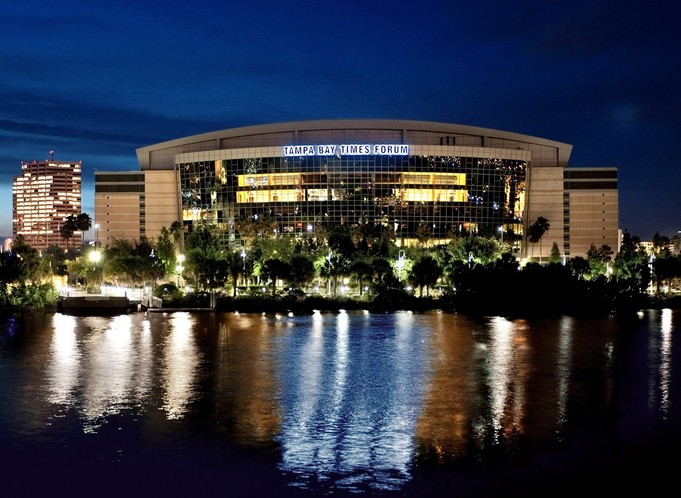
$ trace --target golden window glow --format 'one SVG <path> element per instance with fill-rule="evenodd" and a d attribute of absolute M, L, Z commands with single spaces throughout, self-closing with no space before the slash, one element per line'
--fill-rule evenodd
<path fill-rule="evenodd" d="M 427 223 L 436 239 L 449 237 L 452 231 L 478 230 L 480 226 L 491 231 L 517 221 L 524 201 L 525 162 L 500 159 L 491 166 L 490 160 L 473 157 L 343 157 L 312 157 L 292 158 L 250 158 L 178 164 L 185 221 L 210 221 L 229 227 L 231 240 L 238 242 L 240 220 L 268 219 L 278 226 L 278 233 L 295 233 L 307 226 L 321 222 L 332 224 L 356 223 L 362 220 L 375 220 L 392 227 L 400 238 L 413 238 L 420 223 Z"/>
<path fill-rule="evenodd" d="M 402 200 L 412 202 L 468 202 L 468 194 L 467 190 L 440 189 L 428 188 L 421 189 L 413 188 L 405 188 L 403 192 Z"/>
<path fill-rule="evenodd" d="M 466 174 L 462 173 L 421 173 L 403 172 L 402 175 L 404 184 L 435 185 L 466 185 Z"/>
<path fill-rule="evenodd" d="M 258 188 L 276 185 L 276 186 L 293 185 L 300 185 L 301 181 L 301 175 L 298 173 L 275 173 L 271 174 L 254 174 L 238 175 L 238 183 L 239 187 L 245 187 Z"/>
<path fill-rule="evenodd" d="M 259 190 L 241 191 L 237 192 L 237 203 L 258 203 L 281 202 L 293 202 L 298 200 L 298 191 L 295 189 L 289 189 L 287 190 Z"/>
<path fill-rule="evenodd" d="M 306 189 L 307 196 L 307 200 L 312 201 L 328 201 L 328 189 Z"/>

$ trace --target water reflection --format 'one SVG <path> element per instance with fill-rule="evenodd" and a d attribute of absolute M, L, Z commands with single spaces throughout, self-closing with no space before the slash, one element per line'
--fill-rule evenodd
<path fill-rule="evenodd" d="M 48 358 L 46 378 L 48 393 L 47 398 L 50 403 L 57 404 L 72 405 L 74 401 L 74 392 L 79 380 L 80 358 L 80 353 L 77 346 L 76 331 L 76 321 L 75 317 L 59 314 L 55 314 L 52 321 L 54 331 L 50 347 L 50 353 Z"/>
<path fill-rule="evenodd" d="M 154 351 L 151 322 L 147 319 L 143 319 L 138 327 L 137 322 L 133 322 L 133 329 L 139 329 L 134 339 L 137 345 L 135 354 L 137 359 L 136 373 L 134 391 L 134 397 L 137 409 L 141 411 L 145 410 L 151 396 L 155 381 L 154 374 Z"/>
<path fill-rule="evenodd" d="M 558 386 L 558 398 L 557 402 L 558 408 L 557 425 L 559 429 L 562 429 L 567 419 L 567 412 L 571 370 L 572 368 L 572 335 L 573 318 L 566 316 L 560 319 L 560 323 L 558 335 L 558 342 L 556 364 L 556 370 Z"/>
<path fill-rule="evenodd" d="M 196 378 L 200 366 L 200 360 L 195 341 L 193 328 L 195 319 L 194 315 L 187 312 L 178 312 L 171 315 L 168 321 L 169 328 L 168 333 L 164 340 L 162 363 L 162 383 L 164 391 L 162 407 L 169 419 L 178 419 L 184 416 L 188 406 L 195 396 Z"/>
<path fill-rule="evenodd" d="M 538 323 L 494 317 L 477 320 L 468 317 L 447 315 L 428 322 L 432 340 L 432 372 L 427 385 L 428 391 L 416 431 L 417 441 L 416 458 L 425 462 L 451 463 L 485 459 L 490 452 L 513 454 L 523 438 L 550 441 L 560 438 L 563 427 L 567 423 L 573 365 L 573 321 L 569 318 Z"/>
<path fill-rule="evenodd" d="M 654 410 L 659 410 L 663 418 L 667 417 L 671 405 L 670 393 L 672 349 L 672 330 L 673 326 L 672 313 L 672 309 L 664 309 L 660 311 L 660 327 L 659 334 L 651 330 L 650 339 L 649 350 L 650 372 L 649 401 L 649 407 Z"/>
<path fill-rule="evenodd" d="M 84 321 L 92 331 L 83 340 L 83 393 L 81 401 L 81 412 L 84 419 L 84 432 L 94 432 L 106 421 L 106 417 L 117 414 L 131 403 L 134 383 L 134 358 L 131 340 L 131 318 L 127 314 L 111 318 L 90 317 Z"/>
<path fill-rule="evenodd" d="M 215 372 L 215 387 L 213 393 L 217 422 L 221 435 L 245 447 L 262 449 L 271 452 L 276 449 L 273 439 L 279 428 L 280 418 L 276 402 L 278 395 L 276 376 L 277 363 L 273 349 L 282 330 L 286 331 L 289 327 L 277 320 L 270 322 L 260 314 L 223 314 L 218 320 L 217 324 L 203 323 L 210 328 L 217 327 L 219 332 L 216 345 Z"/>
<path fill-rule="evenodd" d="M 138 327 L 131 315 L 124 315 L 113 317 L 76 317 L 57 313 L 52 316 L 52 333 L 49 351 L 47 355 L 45 380 L 46 399 L 57 408 L 51 417 L 61 417 L 70 410 L 78 410 L 84 433 L 94 433 L 112 416 L 134 408 L 141 411 L 153 387 L 153 346 L 149 321 L 144 321 L 139 327 L 142 333 L 136 334 Z"/>
<path fill-rule="evenodd" d="M 483 423 L 477 423 L 474 429 L 479 446 L 484 447 L 487 440 L 491 440 L 492 444 L 497 444 L 501 436 L 509 436 L 517 432 L 522 432 L 522 425 L 524 405 L 524 372 L 523 363 L 520 357 L 525 341 L 512 322 L 502 317 L 495 317 L 490 322 L 490 336 L 487 344 L 482 344 L 480 351 L 484 352 L 483 360 L 486 370 L 486 385 L 489 392 L 490 407 L 489 412 L 489 422 L 483 419 Z"/>
<path fill-rule="evenodd" d="M 16 447 L 41 448 L 47 442 L 61 448 L 65 442 L 80 441 L 82 448 L 114 432 L 116 451 L 123 449 L 120 465 L 137 454 L 163 456 L 169 447 L 154 448 L 151 443 L 171 444 L 179 466 L 188 465 L 199 455 L 219 468 L 232 468 L 246 454 L 275 455 L 270 471 L 297 488 L 325 492 L 339 488 L 348 491 L 403 490 L 429 465 L 462 469 L 469 464 L 487 466 L 492 459 L 510 461 L 528 448 L 570 448 L 570 458 L 596 460 L 608 452 L 597 452 L 598 446 L 627 449 L 648 440 L 659 422 L 678 421 L 678 369 L 674 369 L 674 333 L 678 332 L 678 312 L 651 310 L 626 323 L 611 319 L 510 320 L 502 317 L 475 318 L 438 312 L 369 314 L 364 312 L 314 313 L 309 315 L 214 313 L 131 314 L 118 317 L 73 317 L 57 314 L 27 320 L 24 332 L 4 335 L 0 348 L 0 437 L 17 439 Z M 192 437 L 202 441 L 195 453 L 184 453 Z M 143 452 L 135 445 L 150 444 Z"/>
<path fill-rule="evenodd" d="M 355 489 L 395 489 L 408 478 L 413 454 L 413 436 L 428 370 L 427 346 L 421 340 L 422 329 L 414 325 L 412 313 L 370 317 L 342 312 L 337 315 L 315 313 L 306 326 L 302 317 L 298 323 L 305 326 L 297 334 L 289 336 L 280 353 L 283 419 L 278 440 L 282 447 L 281 469 L 293 475 L 295 485 L 309 489 L 319 482 L 332 481 L 336 487 Z"/>

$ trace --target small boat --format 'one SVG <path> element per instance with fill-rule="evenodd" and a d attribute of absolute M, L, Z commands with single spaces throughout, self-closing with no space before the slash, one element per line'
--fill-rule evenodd
<path fill-rule="evenodd" d="M 126 296 L 90 295 L 80 295 L 76 296 L 65 296 L 60 298 L 58 302 L 58 311 L 66 314 L 79 315 L 108 315 L 127 314 L 130 310 L 132 306 L 129 300 Z"/>

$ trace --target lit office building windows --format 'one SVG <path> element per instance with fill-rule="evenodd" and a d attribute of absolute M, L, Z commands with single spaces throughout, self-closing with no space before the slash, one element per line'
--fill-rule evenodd
<path fill-rule="evenodd" d="M 78 216 L 81 212 L 81 162 L 60 162 L 51 160 L 40 162 L 34 161 L 29 163 L 21 162 L 21 175 L 13 178 L 13 238 L 22 235 L 28 244 L 41 251 L 52 245 L 66 249 L 68 241 L 61 236 L 60 229 L 67 217 L 71 215 Z"/>

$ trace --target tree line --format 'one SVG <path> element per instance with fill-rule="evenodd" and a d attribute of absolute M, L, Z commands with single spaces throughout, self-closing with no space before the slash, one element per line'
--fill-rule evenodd
<path fill-rule="evenodd" d="M 56 298 L 54 275 L 73 286 L 97 292 L 103 284 L 138 287 L 149 286 L 168 304 L 206 298 L 209 293 L 217 294 L 220 305 L 227 308 L 249 303 L 277 300 L 287 305 L 318 299 L 372 307 L 412 307 L 427 306 L 483 313 L 512 314 L 610 311 L 648 305 L 652 297 L 668 297 L 679 288 L 681 261 L 678 252 L 678 239 L 656 235 L 652 258 L 638 238 L 625 231 L 618 254 L 606 245 L 592 246 L 585 257 L 563 257 L 554 243 L 547 261 L 520 263 L 508 243 L 496 237 L 465 234 L 454 237 L 445 244 L 434 245 L 424 236 L 412 247 L 399 246 L 393 232 L 383 225 L 367 221 L 351 226 L 316 227 L 315 231 L 294 237 L 278 234 L 271 219 L 241 221 L 238 226 L 239 246 L 230 248 L 223 243 L 225 235 L 217 225 L 204 224 L 186 233 L 179 222 L 163 228 L 157 240 L 112 240 L 104 247 L 70 245 L 67 251 L 54 246 L 40 253 L 18 236 L 11 250 L 0 257 L 1 303 L 2 307 L 48 307 Z M 545 218 L 538 219 L 527 234 L 531 243 L 539 243 L 550 225 Z"/>

